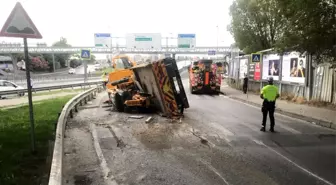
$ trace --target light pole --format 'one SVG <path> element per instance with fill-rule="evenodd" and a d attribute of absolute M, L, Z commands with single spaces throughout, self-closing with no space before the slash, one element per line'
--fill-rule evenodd
<path fill-rule="evenodd" d="M 217 53 L 218 51 L 218 46 L 219 48 L 218 44 L 219 40 L 218 41 L 219 33 L 219 29 L 218 25 L 216 26 L 217 30 L 217 46 L 216 44 L 217 48 Z"/>

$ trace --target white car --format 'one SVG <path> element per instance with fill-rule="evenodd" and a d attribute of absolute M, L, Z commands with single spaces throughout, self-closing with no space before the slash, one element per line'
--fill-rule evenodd
<path fill-rule="evenodd" d="M 70 71 L 69 69 L 68 74 L 76 74 L 76 70 L 74 68 L 70 68 Z"/>
<path fill-rule="evenodd" d="M 3 91 L 17 90 L 21 90 L 25 89 L 23 87 L 16 84 L 12 82 L 5 80 L 0 80 L 0 92 Z M 20 92 L 16 95 L 20 96 L 24 96 L 25 93 L 24 92 Z M 0 99 L 4 97 L 10 96 L 12 95 L 2 95 L 4 96 L 0 96 Z"/>

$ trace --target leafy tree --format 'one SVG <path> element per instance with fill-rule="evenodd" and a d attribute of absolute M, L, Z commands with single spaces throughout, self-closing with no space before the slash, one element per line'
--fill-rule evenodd
<path fill-rule="evenodd" d="M 82 61 L 78 59 L 71 59 L 70 62 L 70 67 L 75 68 L 81 65 L 82 65 Z"/>
<path fill-rule="evenodd" d="M 229 30 L 232 34 L 236 42 L 236 45 L 246 53 L 249 53 L 262 50 L 267 49 L 274 47 L 277 41 L 282 35 L 284 22 L 285 22 L 283 16 L 279 13 L 278 8 L 278 3 L 274 0 L 235 0 L 230 8 L 230 14 L 232 17 L 232 21 Z"/>
<path fill-rule="evenodd" d="M 69 54 L 55 54 L 55 60 L 59 62 L 60 62 L 61 67 L 66 67 L 66 61 L 69 60 L 69 59 L 71 55 Z M 52 46 L 53 47 L 71 47 L 71 45 L 69 45 L 66 38 L 61 37 L 59 41 L 55 42 Z"/>
<path fill-rule="evenodd" d="M 277 46 L 282 50 L 286 50 L 290 49 L 303 52 L 306 51 L 321 59 L 324 56 L 336 58 L 336 6 L 335 1 L 329 0 L 276 0 L 281 14 L 287 19 L 283 36 Z"/>

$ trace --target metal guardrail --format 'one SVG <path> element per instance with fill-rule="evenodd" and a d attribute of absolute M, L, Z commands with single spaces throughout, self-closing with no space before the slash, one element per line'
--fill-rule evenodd
<path fill-rule="evenodd" d="M 95 96 L 97 92 L 100 92 L 102 88 L 103 87 L 99 86 L 95 88 L 92 88 L 84 92 L 79 94 L 66 103 L 58 119 L 56 130 L 55 141 L 53 152 L 53 156 L 51 165 L 51 169 L 49 179 L 49 185 L 62 185 L 63 183 L 63 166 L 64 146 L 64 141 L 65 131 L 67 120 L 70 115 L 72 119 L 74 112 L 78 112 L 78 106 L 81 105 L 85 104 Z"/>
<path fill-rule="evenodd" d="M 60 89 L 70 88 L 77 87 L 87 86 L 96 85 L 101 85 L 103 81 L 97 81 L 93 82 L 81 83 L 67 84 L 63 85 L 51 86 L 35 88 L 32 89 L 33 92 L 43 91 L 47 91 L 51 90 Z M 9 95 L 14 94 L 25 93 L 29 91 L 27 89 L 23 89 L 21 90 L 16 90 L 4 91 L 0 91 L 0 96 L 5 95 Z"/>

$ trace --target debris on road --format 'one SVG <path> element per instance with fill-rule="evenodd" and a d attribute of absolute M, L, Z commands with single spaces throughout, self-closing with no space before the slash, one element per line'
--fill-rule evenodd
<path fill-rule="evenodd" d="M 145 122 L 148 123 L 154 118 L 150 117 L 148 118 L 147 118 Z"/>
<path fill-rule="evenodd" d="M 140 119 L 144 117 L 142 116 L 129 116 L 129 118 L 138 119 Z"/>

